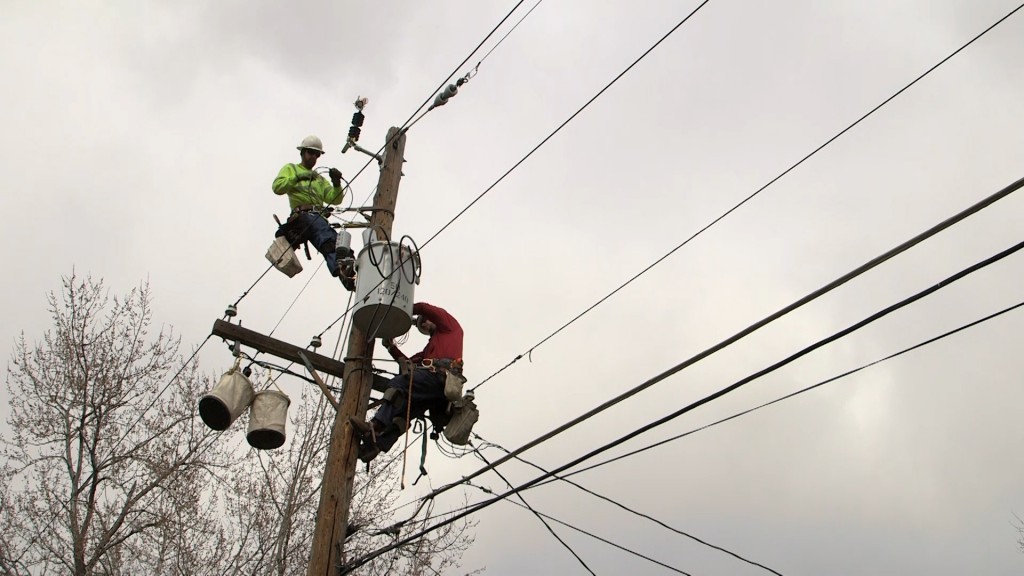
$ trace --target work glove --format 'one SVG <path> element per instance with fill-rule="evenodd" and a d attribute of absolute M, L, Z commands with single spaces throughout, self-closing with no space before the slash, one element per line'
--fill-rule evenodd
<path fill-rule="evenodd" d="M 335 168 L 329 168 L 329 174 L 330 178 L 335 185 L 339 185 L 342 178 L 342 174 L 341 171 Z"/>

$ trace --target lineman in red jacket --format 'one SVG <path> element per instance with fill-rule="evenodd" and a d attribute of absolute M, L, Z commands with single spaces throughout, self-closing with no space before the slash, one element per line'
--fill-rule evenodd
<path fill-rule="evenodd" d="M 382 451 L 388 451 L 405 431 L 407 426 L 406 415 L 408 410 L 411 419 L 423 417 L 428 409 L 433 416 L 443 415 L 447 406 L 444 390 L 447 369 L 461 376 L 462 369 L 463 331 L 458 321 L 442 308 L 421 302 L 413 305 L 417 328 L 422 333 L 431 337 L 423 351 L 407 358 L 390 339 L 381 340 L 392 356 L 407 368 L 390 381 L 384 396 L 384 402 L 370 421 L 366 423 L 353 417 L 350 421 L 361 440 L 358 453 L 360 460 L 368 463 Z M 411 407 L 408 403 L 410 398 L 409 392 L 410 376 L 412 380 Z"/>

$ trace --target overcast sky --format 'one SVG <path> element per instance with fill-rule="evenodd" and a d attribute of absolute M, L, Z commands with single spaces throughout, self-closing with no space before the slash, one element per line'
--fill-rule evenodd
<path fill-rule="evenodd" d="M 340 151 L 357 95 L 370 98 L 361 144 L 377 148 L 389 126 L 402 123 L 515 2 L 118 1 L 8 1 L 0 27 L 0 70 L 7 86 L 0 94 L 3 241 L 9 255 L 3 291 L 1 340 L 10 349 L 19 331 L 35 341 L 49 325 L 45 296 L 73 271 L 103 278 L 116 293 L 149 279 L 158 321 L 174 326 L 188 348 L 202 342 L 215 319 L 266 269 L 265 251 L 288 202 L 272 194 L 270 182 L 306 134 L 319 134 L 329 151 L 320 161 L 353 177 L 367 157 Z M 465 357 L 471 384 L 494 372 L 783 171 L 1011 10 L 1018 0 L 770 1 L 711 0 L 691 20 L 423 250 L 423 280 L 415 297 L 449 309 L 466 329 Z M 1016 312 L 765 410 L 574 478 L 590 488 L 788 575 L 1019 574 L 1024 570 L 1013 513 L 1024 515 L 1021 334 L 1024 312 Z M 625 289 L 480 389 L 478 434 L 511 450 L 738 331 L 1024 175 L 1024 17 L 1021 11 Z M 696 6 L 698 1 L 547 0 L 488 58 L 455 98 L 410 129 L 394 231 L 423 242 Z M 710 358 L 524 455 L 553 468 L 788 355 L 1021 240 L 1024 199 L 1016 194 Z M 633 449 L 685 431 L 858 366 L 1023 300 L 1024 255 L 1014 255 L 856 333 L 628 444 Z M 555 484 L 524 493 L 537 509 L 697 576 L 768 573 L 626 514 L 569 486 Z M 493 575 L 586 573 L 528 512 L 501 502 L 478 515 L 477 542 L 463 563 Z M 347 293 L 321 268 L 273 335 L 303 346 L 346 310 Z M 320 263 L 316 258 L 294 279 L 271 271 L 238 306 L 244 326 L 270 333 Z M 566 529 L 556 528 L 598 574 L 662 574 L 668 571 Z M 450 462 L 434 450 L 427 465 L 435 487 L 478 468 L 470 458 Z M 206 372 L 226 370 L 232 358 L 218 341 L 200 356 Z M 372 168 L 353 182 L 357 203 L 369 196 L 377 176 Z M 534 470 L 512 463 L 503 472 L 516 484 L 534 478 Z M 438 508 L 461 506 L 462 491 L 441 497 Z M 478 482 L 499 491 L 503 482 L 490 473 Z M 295 398 L 304 382 L 281 380 Z"/>

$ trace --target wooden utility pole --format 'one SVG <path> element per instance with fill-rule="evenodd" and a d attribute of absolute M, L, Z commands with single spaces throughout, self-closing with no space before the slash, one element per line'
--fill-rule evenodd
<path fill-rule="evenodd" d="M 373 380 L 370 361 L 373 351 L 373 341 L 367 341 L 367 334 L 353 324 L 350 333 L 344 369 L 343 391 L 332 432 L 313 537 L 311 554 L 307 572 L 307 576 L 336 576 L 343 561 L 343 551 L 357 458 L 357 443 L 352 426 L 348 422 L 350 416 L 365 420 Z M 405 134 L 393 126 L 388 132 L 373 208 L 375 209 L 371 218 L 371 230 L 384 232 L 384 238 L 390 238 L 404 159 Z"/>

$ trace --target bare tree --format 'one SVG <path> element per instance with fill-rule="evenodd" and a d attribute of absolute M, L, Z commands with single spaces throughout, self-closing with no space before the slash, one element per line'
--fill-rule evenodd
<path fill-rule="evenodd" d="M 20 336 L 7 370 L 10 437 L 0 437 L 0 576 L 63 573 L 79 576 L 137 574 L 174 575 L 305 575 L 334 412 L 317 389 L 310 387 L 290 407 L 289 441 L 282 449 L 266 452 L 249 449 L 242 439 L 244 418 L 225 434 L 211 432 L 196 416 L 197 399 L 212 383 L 178 354 L 179 341 L 167 328 L 151 334 L 152 314 L 149 289 L 145 284 L 122 297 L 110 297 L 100 281 L 63 278 L 61 293 L 48 295 L 53 326 L 35 346 Z M 352 515 L 355 529 L 345 546 L 354 558 L 425 522 L 429 507 L 398 524 L 391 513 L 398 495 L 398 458 L 387 465 L 377 464 L 371 474 L 359 473 Z M 471 542 L 470 524 L 463 521 L 360 568 L 360 574 L 404 573 L 435 574 L 456 566 Z"/>
<path fill-rule="evenodd" d="M 194 408 L 199 389 L 205 388 L 193 364 L 185 365 L 178 354 L 179 340 L 165 327 L 152 335 L 152 312 L 148 285 L 142 285 L 122 297 L 110 297 L 100 280 L 64 278 L 61 292 L 48 295 L 53 327 L 32 347 L 21 334 L 7 368 L 10 438 L 1 438 L 0 485 L 0 570 L 7 575 L 62 572 L 78 575 L 198 573 L 194 556 L 172 542 L 203 526 L 202 518 L 182 517 L 189 509 L 197 510 L 214 468 L 225 463 L 214 433 L 195 423 Z M 171 380 L 180 367 L 181 375 Z"/>
<path fill-rule="evenodd" d="M 1020 519 L 1022 518 L 1014 512 L 1012 513 L 1014 517 L 1015 521 L 1011 521 L 1011 525 L 1016 529 L 1018 533 L 1017 544 L 1020 551 L 1024 553 L 1024 519 Z"/>

